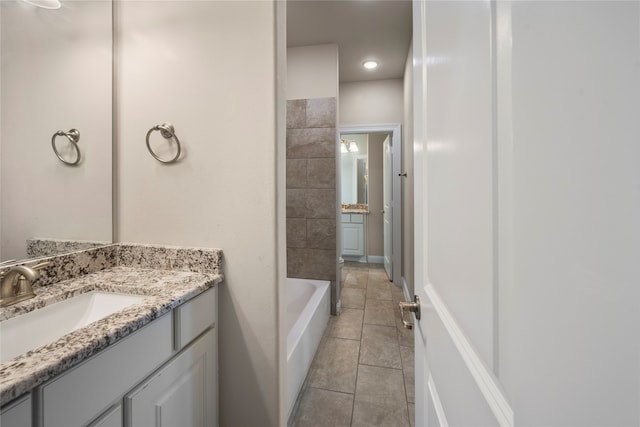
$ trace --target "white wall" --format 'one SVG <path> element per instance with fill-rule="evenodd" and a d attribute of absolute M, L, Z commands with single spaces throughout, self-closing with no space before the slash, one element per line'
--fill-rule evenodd
<path fill-rule="evenodd" d="M 391 79 L 340 84 L 339 121 L 340 126 L 391 124 L 396 123 L 403 124 L 404 118 L 403 79 Z M 382 206 L 382 140 L 370 139 L 369 159 L 370 165 L 370 213 L 367 220 L 367 255 L 376 256 L 383 256 L 383 217 L 381 212 Z"/>
<path fill-rule="evenodd" d="M 497 118 L 505 139 L 501 143 L 511 155 L 511 210 L 505 214 L 512 217 L 512 246 L 506 248 L 512 255 L 512 274 L 500 286 L 500 377 L 511 398 L 519 425 L 562 425 L 591 426 L 640 424 L 640 266 L 638 262 L 640 251 L 640 167 L 640 2 L 617 1 L 561 2 L 514 1 L 501 22 L 510 19 L 505 28 L 498 28 L 497 34 L 504 34 L 505 55 L 498 72 L 498 84 L 506 90 L 498 102 L 513 107 Z"/>
<path fill-rule="evenodd" d="M 297 99 L 305 99 L 331 97 L 338 97 L 338 47 L 335 43 L 310 46 L 287 48 L 287 81 L 286 92 L 288 100 Z"/>
<path fill-rule="evenodd" d="M 111 98 L 111 2 L 101 1 L 64 3 L 59 10 L 43 10 L 23 2 L 1 1 L 1 9 L 1 115 L 0 119 L 2 207 L 2 255 L 6 258 L 23 258 L 26 254 L 26 239 L 36 237 L 67 239 L 111 241 L 111 154 Z M 51 137 L 58 130 L 66 131 L 76 127 L 80 132 L 79 144 L 83 159 L 80 165 L 70 168 L 59 161 L 52 150 Z M 58 137 L 59 147 L 64 150 L 66 138 Z"/>
<path fill-rule="evenodd" d="M 403 81 L 399 79 L 382 80 L 348 83 L 342 83 L 339 87 L 340 97 L 339 126 L 366 125 L 374 125 L 396 123 L 402 123 L 404 118 L 403 111 Z"/>
<path fill-rule="evenodd" d="M 255 2 L 119 2 L 118 7 L 119 36 L 118 127 L 118 233 L 121 241 L 223 248 L 225 279 L 219 294 L 219 328 L 220 426 L 253 426 L 276 425 L 279 421 L 277 299 L 277 247 L 276 186 L 275 11 L 273 2 Z M 184 147 L 184 156 L 178 164 L 163 165 L 152 158 L 145 147 L 145 135 L 150 127 L 166 121 L 172 123 Z"/>

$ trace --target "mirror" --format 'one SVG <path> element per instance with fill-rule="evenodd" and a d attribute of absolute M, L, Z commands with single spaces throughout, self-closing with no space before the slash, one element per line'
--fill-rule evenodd
<path fill-rule="evenodd" d="M 340 138 L 341 164 L 341 182 L 342 204 L 360 204 L 367 205 L 369 196 L 368 191 L 369 172 L 368 163 L 368 134 L 341 134 Z"/>
<path fill-rule="evenodd" d="M 61 0 L 59 9 L 47 9 L 19 0 L 2 0 L 0 4 L 0 196 L 0 261 L 50 255 L 52 250 L 57 252 L 80 249 L 89 245 L 112 243 L 112 4 L 110 0 L 81 1 Z M 72 164 L 77 153 L 69 135 L 71 129 L 77 129 L 79 136 L 77 146 L 81 157 L 77 165 L 68 165 L 60 161 L 66 159 Z M 52 138 L 62 160 L 53 150 Z M 36 242 L 27 250 L 27 240 Z"/>

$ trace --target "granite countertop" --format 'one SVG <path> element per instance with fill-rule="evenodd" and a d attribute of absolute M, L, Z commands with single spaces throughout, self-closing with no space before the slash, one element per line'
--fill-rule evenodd
<path fill-rule="evenodd" d="M 367 214 L 369 213 L 369 209 L 368 204 L 346 204 L 342 203 L 341 209 L 342 213 L 358 213 Z"/>
<path fill-rule="evenodd" d="M 52 378 L 77 365 L 86 359 L 158 318 L 175 307 L 223 281 L 223 275 L 216 269 L 206 272 L 197 272 L 146 268 L 139 266 L 114 266 L 58 282 L 51 285 L 34 288 L 37 297 L 8 307 L 0 309 L 0 321 L 5 320 L 77 295 L 95 290 L 148 296 L 143 301 L 104 318 L 44 346 L 21 355 L 0 365 L 0 406 L 5 404 Z"/>

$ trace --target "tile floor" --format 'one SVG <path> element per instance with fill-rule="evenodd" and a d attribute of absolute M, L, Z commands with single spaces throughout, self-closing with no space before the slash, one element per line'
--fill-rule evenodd
<path fill-rule="evenodd" d="M 290 427 L 355 426 L 409 427 L 414 425 L 414 357 L 413 332 L 402 327 L 396 303 L 404 299 L 401 289 L 389 281 L 381 265 L 373 264 L 346 263 L 343 270 L 342 309 L 340 316 L 331 317 L 289 422 Z"/>

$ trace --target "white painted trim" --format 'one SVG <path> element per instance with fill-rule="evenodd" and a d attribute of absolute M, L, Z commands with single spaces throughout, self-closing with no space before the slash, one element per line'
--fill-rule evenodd
<path fill-rule="evenodd" d="M 425 174 L 426 176 L 426 77 L 427 72 L 426 33 L 426 2 L 414 0 L 412 5 L 413 35 L 413 130 L 414 202 L 414 291 L 420 298 L 425 299 L 423 284 L 427 283 L 425 265 L 427 260 L 426 229 L 427 219 Z M 416 327 L 414 331 L 415 355 L 416 364 L 415 393 L 415 426 L 426 426 L 428 422 L 427 405 L 427 399 L 428 388 L 427 381 L 429 370 L 427 363 L 425 343 L 425 334 L 421 322 L 416 320 Z"/>
<path fill-rule="evenodd" d="M 401 285 L 403 292 L 406 301 L 413 301 L 413 297 L 410 295 L 409 290 L 408 284 L 406 281 L 405 277 L 403 276 L 401 279 Z"/>
<path fill-rule="evenodd" d="M 392 153 L 393 157 L 392 172 L 392 204 L 393 208 L 392 223 L 393 234 L 392 239 L 392 251 L 393 263 L 392 278 L 393 282 L 397 284 L 401 283 L 402 247 L 402 179 L 401 175 L 402 155 L 402 134 L 401 125 L 394 126 L 392 137 Z"/>
<path fill-rule="evenodd" d="M 394 195 L 392 203 L 393 207 L 392 228 L 392 280 L 396 283 L 401 283 L 402 243 L 402 238 L 401 234 L 402 226 L 402 203 L 401 178 L 399 175 L 401 172 L 402 148 L 402 132 L 401 125 L 396 122 L 391 124 L 367 125 L 353 125 L 340 127 L 340 134 L 382 132 L 390 132 L 391 136 L 393 156 L 392 175 L 392 191 Z"/>
<path fill-rule="evenodd" d="M 440 427 L 449 427 L 448 421 L 437 390 L 435 383 L 430 373 L 429 372 L 427 382 L 427 387 L 429 391 L 429 395 L 431 399 L 435 412 Z"/>
<path fill-rule="evenodd" d="M 278 406 L 278 421 L 280 425 L 285 425 L 287 421 L 287 400 L 288 392 L 287 353 L 288 315 L 287 311 L 288 301 L 288 296 L 286 279 L 287 275 L 286 238 L 286 81 L 287 59 L 286 32 L 286 2 L 275 2 L 274 9 L 275 47 L 275 58 L 276 80 L 275 84 L 276 98 L 275 112 L 276 116 L 276 133 L 275 137 L 276 163 L 276 231 L 277 235 L 276 304 L 277 328 L 277 344 Z M 114 7 L 119 2 L 113 2 Z"/>
<path fill-rule="evenodd" d="M 384 256 L 378 256 L 368 255 L 367 257 L 367 261 L 368 263 L 379 264 L 383 264 L 384 262 Z"/>
<path fill-rule="evenodd" d="M 368 261 L 367 257 L 365 256 L 350 255 L 342 254 L 341 256 L 345 262 L 350 262 L 367 263 Z"/>
<path fill-rule="evenodd" d="M 508 402 L 504 393 L 493 373 L 488 369 L 477 352 L 456 321 L 454 317 L 438 294 L 433 285 L 429 284 L 424 288 L 434 310 L 436 311 L 468 369 L 500 426 L 510 427 L 514 427 L 514 415 L 513 410 Z"/>
<path fill-rule="evenodd" d="M 494 368 L 496 375 L 500 376 L 500 340 L 499 319 L 505 317 L 502 312 L 504 308 L 501 303 L 500 299 L 507 290 L 512 288 L 514 283 L 513 260 L 513 217 L 514 194 L 513 179 L 513 157 L 514 153 L 513 132 L 512 81 L 512 47 L 511 2 L 495 2 L 496 54 L 495 67 L 497 75 L 495 83 L 496 89 L 496 143 L 495 141 L 497 176 L 494 191 L 497 196 L 497 206 L 494 227 L 497 234 L 494 238 L 497 243 L 497 253 L 493 255 L 497 262 L 497 285 L 494 291 L 494 336 L 498 338 L 494 342 Z"/>

